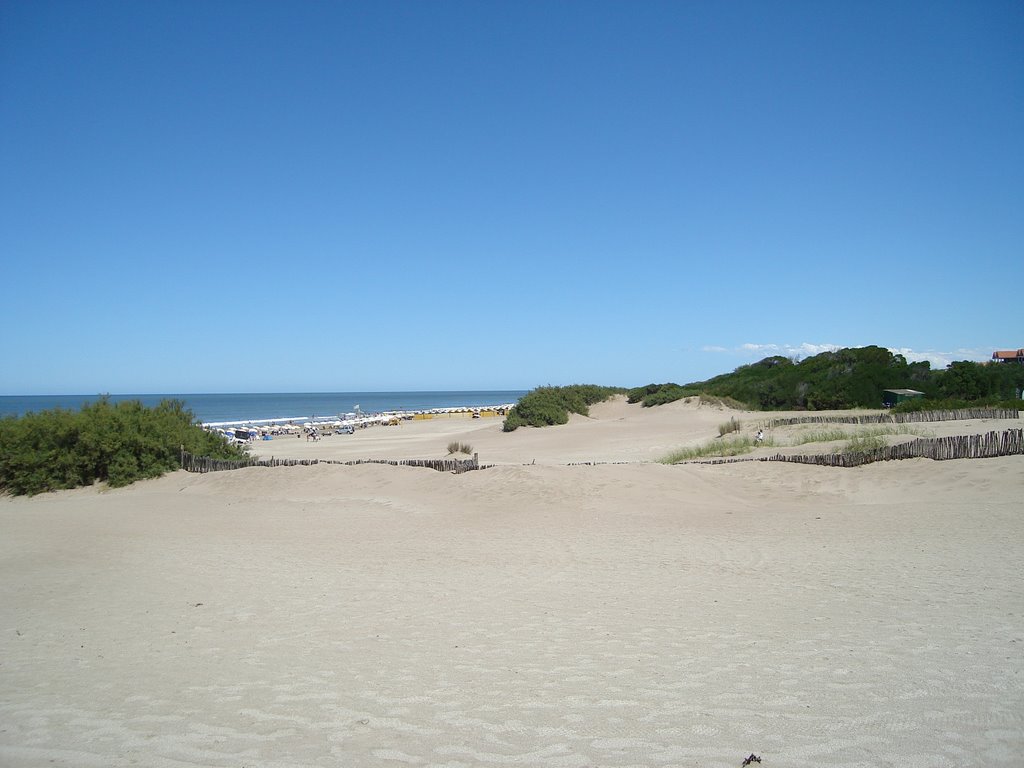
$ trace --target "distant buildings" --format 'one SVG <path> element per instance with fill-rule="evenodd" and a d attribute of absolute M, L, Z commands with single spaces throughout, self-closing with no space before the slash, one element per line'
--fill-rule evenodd
<path fill-rule="evenodd" d="M 1020 349 L 1014 350 L 995 351 L 992 356 L 993 361 L 1006 362 L 1014 362 L 1018 364 L 1024 364 L 1024 348 Z"/>

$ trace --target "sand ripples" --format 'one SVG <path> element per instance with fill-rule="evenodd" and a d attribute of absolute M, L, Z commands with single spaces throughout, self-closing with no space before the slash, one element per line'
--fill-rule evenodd
<path fill-rule="evenodd" d="M 4 691 L 0 703 L 0 763 L 14 765 L 195 766 L 735 766 L 751 751 L 767 756 L 766 767 L 1010 765 L 1024 742 L 1022 590 L 1015 554 L 1021 520 L 1013 502 L 992 499 L 972 521 L 953 487 L 925 503 L 901 492 L 888 468 L 867 468 L 864 491 L 821 484 L 817 468 L 785 468 L 788 488 L 773 488 L 764 466 L 724 468 L 499 468 L 490 479 L 400 471 L 384 495 L 375 488 L 379 468 L 349 475 L 350 486 L 322 484 L 316 494 L 304 490 L 300 469 L 237 502 L 237 476 L 225 495 L 216 477 L 174 478 L 100 498 L 82 494 L 76 509 L 32 501 L 33 520 L 5 501 L 0 646 Z"/>

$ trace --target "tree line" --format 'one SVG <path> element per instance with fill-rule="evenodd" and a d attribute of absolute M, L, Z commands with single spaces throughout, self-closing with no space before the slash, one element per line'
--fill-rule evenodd
<path fill-rule="evenodd" d="M 653 384 L 628 390 L 628 401 L 653 406 L 692 396 L 709 395 L 731 399 L 753 410 L 823 410 L 881 407 L 883 389 L 912 389 L 923 393 L 925 397 L 901 403 L 898 410 L 971 407 L 980 404 L 1001 407 L 1019 408 L 1021 391 L 1024 387 L 1024 366 L 1012 363 L 957 361 L 945 369 L 933 370 L 927 361 L 909 363 L 903 356 L 876 345 L 822 353 L 799 361 L 780 356 L 772 356 L 705 381 L 681 385 L 675 383 Z"/>

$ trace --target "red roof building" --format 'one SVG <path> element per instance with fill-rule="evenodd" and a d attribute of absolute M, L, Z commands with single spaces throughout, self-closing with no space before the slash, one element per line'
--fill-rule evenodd
<path fill-rule="evenodd" d="M 1016 362 L 1020 364 L 1024 364 L 1024 348 L 1016 350 L 994 351 L 992 358 L 995 361 L 1012 362 Z"/>

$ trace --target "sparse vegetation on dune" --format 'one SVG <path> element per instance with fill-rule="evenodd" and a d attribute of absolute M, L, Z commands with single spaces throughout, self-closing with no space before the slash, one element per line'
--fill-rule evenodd
<path fill-rule="evenodd" d="M 826 429 L 802 430 L 796 433 L 786 443 L 790 445 L 801 445 L 813 443 L 824 443 L 845 440 L 850 437 L 850 433 L 845 430 L 837 428 Z"/>
<path fill-rule="evenodd" d="M 749 410 L 747 405 L 731 397 L 725 396 L 717 396 L 704 393 L 698 396 L 698 401 L 701 406 L 707 406 L 737 410 Z"/>
<path fill-rule="evenodd" d="M 626 388 L 591 385 L 573 385 L 562 387 L 539 387 L 524 395 L 510 411 L 504 420 L 503 427 L 504 432 L 511 432 L 521 426 L 532 426 L 537 427 L 567 423 L 570 412 L 589 416 L 589 406 L 604 401 L 616 394 L 626 393 Z"/>
<path fill-rule="evenodd" d="M 734 416 L 727 421 L 718 426 L 718 432 L 720 437 L 740 430 L 740 423 Z"/>
<path fill-rule="evenodd" d="M 881 434 L 859 434 L 852 437 L 843 447 L 838 453 L 859 453 L 877 450 L 886 446 L 885 436 Z"/>
<path fill-rule="evenodd" d="M 760 447 L 792 447 L 811 444 L 844 443 L 841 447 L 835 448 L 834 453 L 851 453 L 868 451 L 883 447 L 887 444 L 886 437 L 898 435 L 931 436 L 932 430 L 913 425 L 873 426 L 842 428 L 803 428 L 788 433 L 784 430 L 759 442 L 748 436 L 737 434 L 741 428 L 740 422 L 734 418 L 718 426 L 719 436 L 700 445 L 681 448 L 660 459 L 660 463 L 671 464 L 706 458 L 718 458 L 742 455 Z"/>
<path fill-rule="evenodd" d="M 457 441 L 448 442 L 447 450 L 449 455 L 459 453 L 469 455 L 473 454 L 473 448 L 471 445 Z"/>
<path fill-rule="evenodd" d="M 895 425 L 891 426 L 878 426 L 854 427 L 847 429 L 837 428 L 801 429 L 785 439 L 785 444 L 793 446 L 815 443 L 824 443 L 860 439 L 872 439 L 885 436 L 898 435 L 932 436 L 932 431 L 919 425 Z"/>
<path fill-rule="evenodd" d="M 715 439 L 701 445 L 681 448 L 672 452 L 658 461 L 664 464 L 673 464 L 701 458 L 712 458 L 736 456 L 751 452 L 755 446 L 754 439 L 748 436 L 736 436 L 728 439 Z M 775 445 L 770 438 L 755 447 L 771 447 Z"/>

